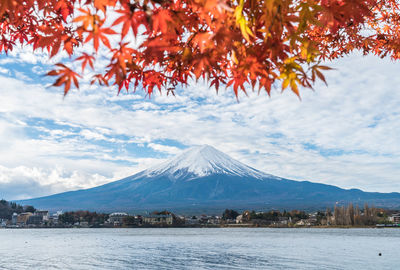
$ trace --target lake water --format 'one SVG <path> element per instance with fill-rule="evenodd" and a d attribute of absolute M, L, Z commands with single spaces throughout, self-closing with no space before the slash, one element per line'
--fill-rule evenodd
<path fill-rule="evenodd" d="M 290 229 L 246 228 L 212 229 L 208 228 L 186 229 L 139 229 L 0 229 L 0 269 L 165 269 L 361 269 L 400 269 L 400 229 Z"/>

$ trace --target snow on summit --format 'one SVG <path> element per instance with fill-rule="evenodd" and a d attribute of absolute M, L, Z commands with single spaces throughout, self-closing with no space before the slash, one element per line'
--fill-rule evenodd
<path fill-rule="evenodd" d="M 155 166 L 145 171 L 146 175 L 166 174 L 173 175 L 176 177 L 189 173 L 200 177 L 215 174 L 226 174 L 244 177 L 249 176 L 259 178 L 263 178 L 269 175 L 254 169 L 238 161 L 233 159 L 224 153 L 208 145 L 202 145 L 193 147 L 185 151 L 181 154 L 170 160 Z"/>

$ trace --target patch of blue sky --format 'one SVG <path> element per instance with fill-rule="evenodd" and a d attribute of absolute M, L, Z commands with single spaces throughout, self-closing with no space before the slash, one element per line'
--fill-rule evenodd
<path fill-rule="evenodd" d="M 377 115 L 373 117 L 372 122 L 373 123 L 368 124 L 368 126 L 366 127 L 371 128 L 376 128 L 374 127 L 378 126 L 379 122 L 383 119 L 385 119 L 385 116 L 383 115 Z"/>
<path fill-rule="evenodd" d="M 33 126 L 27 126 L 29 127 L 25 127 L 24 130 L 25 135 L 32 139 L 41 139 L 49 135 L 50 134 L 43 129 L 39 127 Z"/>
<path fill-rule="evenodd" d="M 187 104 L 175 103 L 175 98 L 171 96 L 170 103 L 166 103 L 160 104 L 154 96 L 155 95 L 159 95 L 158 91 L 150 97 L 141 89 L 137 89 L 134 92 L 132 88 L 128 93 L 124 90 L 117 95 L 117 90 L 115 91 L 111 90 L 110 97 L 111 102 L 118 105 L 127 110 L 132 111 L 138 110 L 153 111 L 159 111 L 161 112 L 166 111 L 170 111 L 187 110 Z"/>
<path fill-rule="evenodd" d="M 102 158 L 101 154 L 100 156 L 96 156 L 96 160 L 108 162 L 124 166 L 134 166 L 138 165 L 138 163 L 130 160 L 123 159 L 122 157 L 118 158 L 112 155 L 106 156 L 108 157 L 104 156 Z M 93 160 L 95 156 L 88 154 L 84 155 L 65 155 L 64 157 L 69 159 L 70 160 L 77 160 L 75 161 L 84 160 Z M 47 155 L 50 157 L 51 157 L 51 155 Z"/>
<path fill-rule="evenodd" d="M 244 120 L 248 118 L 240 114 L 236 113 L 235 113 L 233 117 L 231 118 L 233 122 L 241 126 L 246 126 L 248 125 L 246 121 Z"/>
<path fill-rule="evenodd" d="M 248 151 L 250 150 L 245 149 L 241 149 L 236 152 L 238 152 L 242 154 L 247 155 L 258 154 L 256 155 L 260 154 L 260 151 L 257 150 L 253 152 Z"/>
<path fill-rule="evenodd" d="M 32 139 L 42 139 L 51 136 L 53 140 L 59 141 L 66 139 L 71 139 L 77 136 L 81 129 L 76 127 L 65 125 L 58 124 L 51 120 L 39 118 L 29 118 L 25 120 L 26 126 L 24 126 L 24 131 L 25 135 Z"/>
<path fill-rule="evenodd" d="M 129 143 L 124 146 L 124 149 L 131 155 L 136 157 L 145 158 L 166 158 L 168 155 L 166 153 L 160 152 L 146 145 L 144 145 L 136 143 Z"/>
<path fill-rule="evenodd" d="M 112 134 L 114 135 L 101 134 L 105 137 L 109 139 L 115 139 L 116 142 L 120 142 L 129 143 L 130 140 L 132 140 L 132 138 L 133 137 L 122 134 Z"/>
<path fill-rule="evenodd" d="M 200 117 L 199 120 L 202 121 L 208 121 L 217 122 L 221 122 L 221 118 L 217 117 L 213 115 L 207 115 L 209 116 Z"/>
<path fill-rule="evenodd" d="M 91 139 L 87 139 L 83 136 L 80 136 L 80 139 L 85 141 L 93 145 L 101 146 L 102 148 L 107 149 L 109 153 L 113 153 L 116 154 L 124 151 L 125 145 L 125 144 L 111 140 L 101 140 L 103 139 L 97 140 Z"/>
<path fill-rule="evenodd" d="M 62 125 L 58 124 L 51 120 L 39 118 L 29 118 L 25 120 L 27 125 L 25 128 L 25 133 L 32 138 L 41 138 L 45 136 L 47 136 L 54 131 L 60 131 L 59 133 L 60 137 L 71 137 L 71 135 L 76 133 L 77 135 L 81 129 L 79 128 L 66 125 Z"/>
<path fill-rule="evenodd" d="M 165 108 L 160 108 L 160 110 L 171 111 L 171 112 L 178 111 L 189 111 L 187 105 L 188 104 L 170 104 L 172 105 L 162 106 Z"/>
<path fill-rule="evenodd" d="M 78 127 L 60 123 L 48 119 L 36 118 L 28 118 L 26 121 L 25 133 L 29 138 L 36 139 L 42 139 L 52 135 L 52 139 L 55 141 L 60 141 L 68 139 L 76 139 L 84 141 L 93 146 L 106 150 L 109 155 L 115 157 L 124 154 L 134 157 L 147 158 L 165 158 L 169 157 L 169 154 L 161 151 L 158 151 L 145 144 L 135 142 L 135 138 L 126 135 L 118 134 L 101 134 L 102 137 L 90 139 L 85 137 L 85 135 L 81 133 L 84 129 Z M 183 150 L 186 146 L 174 140 L 156 140 L 152 143 L 176 147 Z M 82 157 L 81 154 L 77 156 L 68 158 L 75 159 L 89 159 L 94 157 L 92 156 Z M 117 160 L 116 163 L 123 165 L 135 165 L 130 162 Z M 58 134 L 57 131 L 61 131 Z"/>
<path fill-rule="evenodd" d="M 198 97 L 190 97 L 191 101 L 195 102 L 199 104 L 203 104 L 208 102 L 209 100 L 209 98 L 204 97 L 200 97 L 196 96 Z"/>
<path fill-rule="evenodd" d="M 380 154 L 374 153 L 376 154 L 367 152 L 369 151 L 357 149 L 353 150 L 347 150 L 331 148 L 324 148 L 312 143 L 303 143 L 303 148 L 306 150 L 316 151 L 317 152 L 321 155 L 325 157 L 343 156 L 346 155 L 362 155 L 366 154 L 374 156 L 378 156 Z"/>
<path fill-rule="evenodd" d="M 274 133 L 272 133 L 266 134 L 266 137 L 276 139 L 280 139 L 285 137 L 286 136 L 282 133 L 278 132 Z"/>
<path fill-rule="evenodd" d="M 14 61 L 8 61 L 12 58 L 5 58 L 4 56 L 0 56 L 0 66 L 4 69 L 8 70 L 8 76 L 21 80 L 26 81 L 35 82 L 39 82 L 44 83 L 42 82 L 50 83 L 52 78 L 45 76 L 46 72 L 46 68 L 44 68 L 39 64 L 33 64 L 22 62 L 22 63 Z M 2 59 L 5 59 L 4 63 L 1 62 Z"/>
<path fill-rule="evenodd" d="M 118 151 L 116 147 L 114 150 L 119 152 L 123 152 L 133 157 L 146 158 L 151 158 L 164 159 L 170 157 L 170 153 L 164 152 L 151 147 L 150 143 L 136 143 L 132 142 L 132 143 L 121 144 Z M 175 147 L 179 149 L 185 149 L 189 147 L 177 141 L 169 139 L 161 139 L 152 141 L 152 144 L 158 144 L 164 146 Z M 112 149 L 113 146 L 108 142 L 102 142 L 98 144 Z"/>
<path fill-rule="evenodd" d="M 185 149 L 189 147 L 190 147 L 178 141 L 170 139 L 158 139 L 153 141 L 155 143 L 164 145 L 169 146 L 175 147 L 181 149 Z"/>
<path fill-rule="evenodd" d="M 81 128 L 79 127 L 73 126 L 59 122 L 53 121 L 55 120 L 41 118 L 31 117 L 33 118 L 28 118 L 24 121 L 26 121 L 27 125 L 32 126 L 43 126 L 49 129 L 56 129 L 65 130 L 78 133 L 77 132 L 81 131 Z"/>

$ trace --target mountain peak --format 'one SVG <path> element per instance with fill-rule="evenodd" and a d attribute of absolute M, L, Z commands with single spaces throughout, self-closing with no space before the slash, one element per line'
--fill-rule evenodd
<path fill-rule="evenodd" d="M 217 157 L 217 156 L 222 154 L 226 156 L 225 158 L 230 158 L 230 157 L 213 147 L 207 144 L 202 145 L 194 146 L 186 150 L 180 155 L 176 157 L 176 158 L 180 156 L 184 159 L 193 158 L 197 158 L 208 159 L 210 162 Z"/>
<path fill-rule="evenodd" d="M 181 154 L 175 157 L 170 160 L 153 167 L 144 172 L 149 175 L 167 174 L 176 178 L 189 174 L 200 177 L 215 174 L 226 174 L 244 177 L 248 176 L 260 178 L 267 176 L 267 175 L 244 164 L 230 157 L 224 153 L 209 145 L 200 145 L 189 148 Z"/>
<path fill-rule="evenodd" d="M 209 152 L 221 152 L 215 148 L 214 147 L 207 144 L 203 144 L 205 145 L 197 145 L 189 148 L 185 150 L 184 149 L 184 153 L 188 153 L 190 152 L 200 154 L 200 153 L 204 153 L 208 151 Z"/>

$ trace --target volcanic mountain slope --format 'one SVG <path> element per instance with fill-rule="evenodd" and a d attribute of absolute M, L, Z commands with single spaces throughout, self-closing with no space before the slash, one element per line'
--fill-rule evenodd
<path fill-rule="evenodd" d="M 192 211 L 217 212 L 226 208 L 247 209 L 269 209 L 273 208 L 284 209 L 322 209 L 328 206 L 332 206 L 337 202 L 345 203 L 352 202 L 361 205 L 366 202 L 378 206 L 393 208 L 400 206 L 400 193 L 376 193 L 366 192 L 356 189 L 346 190 L 334 186 L 303 181 L 302 182 L 285 179 L 261 172 L 236 160 L 208 145 L 191 148 L 173 159 L 121 180 L 90 189 L 67 192 L 44 197 L 20 201 L 20 203 L 33 205 L 37 208 L 56 210 L 76 210 L 80 209 L 102 211 L 114 211 L 119 210 L 140 212 L 164 209 L 180 211 Z"/>

